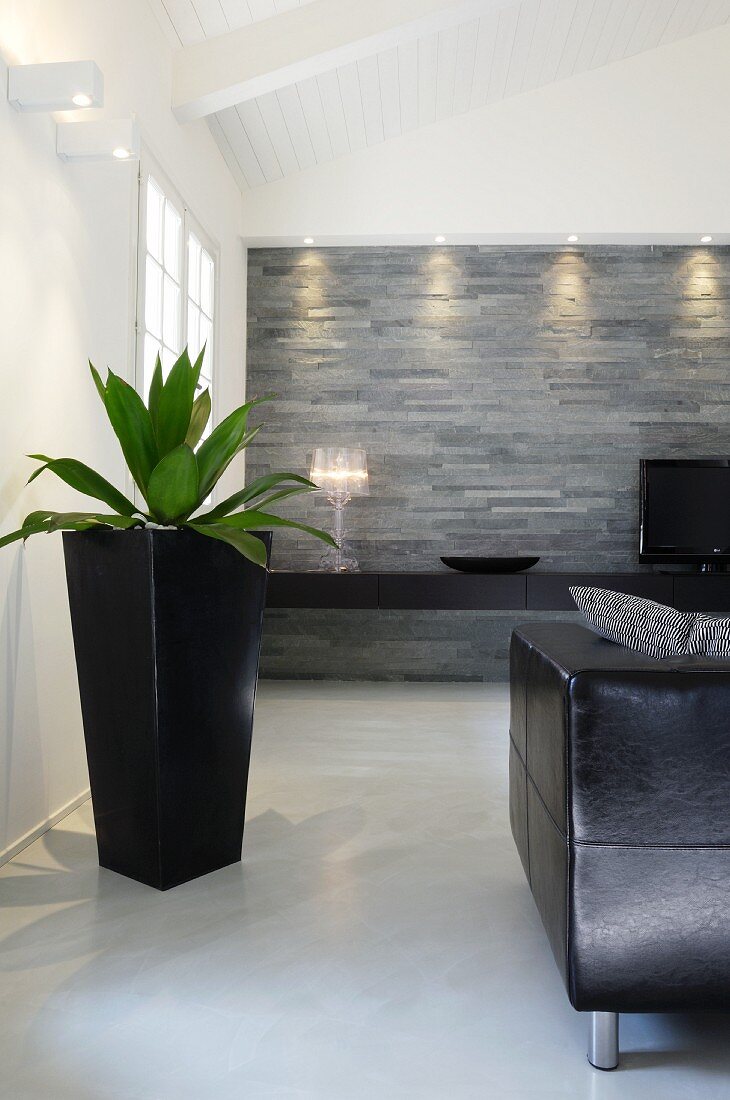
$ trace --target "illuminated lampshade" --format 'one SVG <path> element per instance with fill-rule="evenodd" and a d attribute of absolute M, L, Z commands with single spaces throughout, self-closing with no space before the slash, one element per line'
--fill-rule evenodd
<path fill-rule="evenodd" d="M 353 572 L 359 570 L 359 564 L 352 547 L 345 539 L 343 512 L 346 505 L 353 496 L 369 495 L 368 473 L 365 450 L 360 448 L 338 447 L 321 447 L 314 450 L 310 472 L 310 479 L 323 490 L 333 508 L 334 518 L 332 533 L 336 546 L 325 553 L 320 561 L 320 569 L 337 572 Z"/>
<path fill-rule="evenodd" d="M 309 478 L 328 495 L 339 495 L 351 497 L 369 494 L 368 472 L 365 450 L 360 448 L 336 447 L 319 447 L 314 450 Z"/>

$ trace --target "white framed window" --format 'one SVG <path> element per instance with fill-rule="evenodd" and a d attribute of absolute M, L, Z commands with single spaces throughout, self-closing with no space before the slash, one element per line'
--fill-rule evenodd
<path fill-rule="evenodd" d="M 151 174 L 142 182 L 145 189 L 144 290 L 142 320 L 143 334 L 143 387 L 145 396 L 148 392 L 158 353 L 165 372 L 169 370 L 184 346 L 181 319 L 183 270 L 183 212 L 166 193 Z"/>
<path fill-rule="evenodd" d="M 214 351 L 215 279 L 216 266 L 214 258 L 193 230 L 189 229 L 187 235 L 187 339 L 190 356 L 194 360 L 205 345 L 206 352 L 201 371 L 200 381 L 202 388 L 209 387 L 212 394 Z"/>
<path fill-rule="evenodd" d="M 142 160 L 140 170 L 136 368 L 136 386 L 146 400 L 158 353 L 165 376 L 186 345 L 193 362 L 205 344 L 206 350 L 198 389 L 210 388 L 213 410 L 215 406 L 216 330 L 218 253 L 216 247 L 159 168 Z M 210 432 L 214 420 L 214 412 L 205 434 Z"/>

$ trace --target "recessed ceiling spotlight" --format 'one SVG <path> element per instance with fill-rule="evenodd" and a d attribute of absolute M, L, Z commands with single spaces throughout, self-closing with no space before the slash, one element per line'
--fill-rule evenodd
<path fill-rule="evenodd" d="M 85 93 L 77 93 L 72 98 L 72 102 L 76 107 L 83 108 L 87 108 L 91 106 L 93 101 L 91 96 Z"/>
<path fill-rule="evenodd" d="M 312 245 L 316 242 L 314 242 L 314 238 L 310 236 L 303 238 L 303 243 L 306 245 Z"/>
<path fill-rule="evenodd" d="M 127 159 L 131 156 L 131 152 L 127 147 L 119 146 L 114 148 L 112 154 L 114 158 L 122 160 Z"/>
<path fill-rule="evenodd" d="M 446 242 L 446 237 L 442 235 L 437 235 L 434 239 L 435 243 L 440 244 L 442 244 Z"/>
<path fill-rule="evenodd" d="M 579 239 L 577 234 L 572 234 L 567 237 L 567 241 L 570 243 L 577 243 Z"/>
<path fill-rule="evenodd" d="M 713 239 L 711 235 L 708 234 L 701 236 L 700 241 L 704 244 L 711 243 Z"/>

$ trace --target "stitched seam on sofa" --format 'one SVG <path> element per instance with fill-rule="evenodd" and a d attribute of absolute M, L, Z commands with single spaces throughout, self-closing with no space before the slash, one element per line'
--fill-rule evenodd
<path fill-rule="evenodd" d="M 598 673 L 610 675 L 619 674 L 645 673 L 654 674 L 708 674 L 712 675 L 723 674 L 730 674 L 730 668 L 726 663 L 721 666 L 697 666 L 673 664 L 669 665 L 659 663 L 672 661 L 686 657 L 699 657 L 703 655 L 689 653 L 672 657 L 648 658 L 657 665 L 647 663 L 641 666 L 633 665 L 613 665 L 609 667 L 599 664 L 588 666 L 583 666 L 573 669 L 569 668 L 558 659 L 552 656 L 550 658 L 554 665 L 565 673 L 569 683 L 576 675 L 591 673 Z M 627 648 L 616 642 L 609 642 L 613 646 L 622 649 Z M 714 660 L 727 662 L 729 658 L 707 658 L 707 660 Z M 648 656 L 637 651 L 638 656 Z"/>
<path fill-rule="evenodd" d="M 526 644 L 528 649 L 526 673 L 523 679 L 523 710 L 525 721 L 525 759 L 523 760 L 516 745 L 518 756 L 525 768 L 526 782 L 529 777 L 529 770 L 527 761 L 529 737 L 529 729 L 527 705 L 527 697 L 528 677 L 530 658 L 535 649 L 534 643 L 517 628 L 515 631 Z M 525 789 L 525 817 L 527 860 L 527 873 L 528 883 L 531 890 L 533 878 L 531 862 L 530 829 L 529 800 L 527 796 L 527 789 Z"/>
<path fill-rule="evenodd" d="M 670 662 L 690 656 L 701 658 L 703 654 L 687 653 L 672 656 L 648 659 L 657 663 L 656 667 L 648 663 L 642 667 L 632 665 L 607 667 L 603 665 L 583 666 L 573 669 L 568 667 L 557 657 L 549 655 L 551 662 L 558 668 L 562 669 L 569 679 L 581 673 L 599 672 L 604 673 L 623 673 L 646 672 L 666 674 L 671 673 L 695 674 L 700 673 L 716 674 L 729 673 L 730 668 L 709 666 L 701 667 L 671 664 L 667 666 L 658 662 Z M 515 628 L 515 632 L 529 644 L 531 649 L 539 648 L 539 643 L 532 642 L 525 632 L 528 628 L 529 624 L 522 628 Z M 708 657 L 707 660 L 728 661 L 727 657 Z M 627 649 L 620 643 L 605 639 L 618 648 Z M 584 627 L 587 633 L 596 635 L 598 633 L 590 627 Z M 638 656 L 649 657 L 637 651 L 629 651 L 636 652 Z M 686 614 L 694 614 L 698 615 L 703 613 L 684 612 Z"/>
<path fill-rule="evenodd" d="M 565 963 L 570 989 L 571 999 L 574 994 L 572 972 L 570 964 L 572 871 L 573 860 L 570 847 L 571 825 L 570 813 L 572 786 L 570 780 L 569 754 L 572 741 L 570 720 L 572 712 L 572 708 L 569 704 L 574 675 L 569 675 L 563 690 L 563 705 L 564 763 L 566 840 L 568 844 L 568 860 L 565 887 L 566 894 L 565 901 L 566 922 L 565 935 Z"/>
<path fill-rule="evenodd" d="M 560 838 L 565 844 L 568 851 L 568 864 L 565 878 L 566 900 L 565 964 L 565 972 L 568 983 L 572 986 L 569 949 L 570 939 L 570 906 L 571 884 L 571 852 L 570 843 L 562 829 L 558 826 L 543 799 L 534 781 L 528 772 L 527 777 L 550 823 Z M 573 995 L 570 988 L 568 994 Z"/>
<path fill-rule="evenodd" d="M 648 664 L 640 666 L 612 666 L 598 665 L 581 667 L 572 670 L 566 669 L 560 665 L 567 674 L 569 681 L 580 674 L 599 673 L 607 675 L 622 674 L 660 674 L 664 675 L 673 674 L 730 674 L 730 668 L 727 663 L 728 658 L 706 658 L 727 662 L 722 666 L 713 667 L 709 666 L 673 665 L 667 666 L 658 662 L 677 660 L 677 657 L 649 658 L 657 662 L 656 666 Z M 610 643 L 618 648 L 627 648 L 617 643 Z M 678 657 L 701 656 L 692 654 L 685 654 Z M 642 653 L 638 656 L 647 656 Z"/>
<path fill-rule="evenodd" d="M 526 772 L 528 771 L 526 762 L 523 758 L 517 745 L 510 731 L 509 736 L 509 740 L 511 745 L 514 749 L 516 753 Z"/>
<path fill-rule="evenodd" d="M 529 737 L 529 728 L 527 704 L 528 694 L 528 678 L 527 673 L 523 679 L 523 710 L 525 725 L 525 799 L 526 848 L 527 852 L 528 882 L 532 892 L 533 875 L 531 863 L 530 826 L 529 802 L 527 786 L 529 771 L 527 764 Z M 525 672 L 529 672 L 529 660 L 534 648 L 533 643 L 528 643 L 528 665 Z"/>
<path fill-rule="evenodd" d="M 555 820 L 544 800 L 534 780 L 527 770 L 527 777 L 539 800 L 547 816 L 555 829 L 563 840 L 568 844 L 568 839 L 567 835 Z"/>
<path fill-rule="evenodd" d="M 530 886 L 532 881 L 532 874 L 530 862 L 529 821 L 529 809 L 527 796 L 525 799 L 525 825 L 526 837 L 527 879 Z M 527 782 L 528 772 L 526 763 L 523 759 L 518 747 L 513 738 L 510 729 L 509 736 L 510 746 L 514 751 L 524 770 L 525 774 L 525 782 Z M 527 793 L 525 790 L 525 797 Z"/>
<path fill-rule="evenodd" d="M 580 840 L 573 838 L 572 843 L 584 847 L 590 847 L 635 850 L 697 851 L 730 851 L 730 844 L 688 844 L 684 845 L 678 844 L 671 845 L 646 843 L 647 844 L 628 844 L 609 842 Z"/>

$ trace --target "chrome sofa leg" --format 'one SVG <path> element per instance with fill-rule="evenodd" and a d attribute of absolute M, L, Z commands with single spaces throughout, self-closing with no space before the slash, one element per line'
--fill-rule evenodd
<path fill-rule="evenodd" d="M 603 1070 L 612 1070 L 618 1066 L 619 1058 L 619 1017 L 617 1012 L 592 1012 L 590 1018 L 588 1052 L 588 1061 L 596 1068 Z"/>

